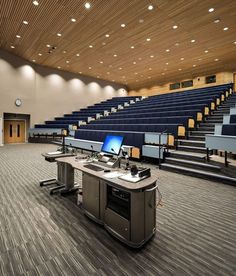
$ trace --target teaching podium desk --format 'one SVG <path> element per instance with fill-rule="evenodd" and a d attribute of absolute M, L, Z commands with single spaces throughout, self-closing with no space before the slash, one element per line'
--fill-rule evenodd
<path fill-rule="evenodd" d="M 63 157 L 56 160 L 59 163 L 67 164 L 67 166 L 63 166 L 68 169 L 68 173 L 72 174 L 74 169 L 82 171 L 83 205 L 85 215 L 94 221 L 104 226 L 107 231 L 121 241 L 130 246 L 136 248 L 140 247 L 146 243 L 155 233 L 156 229 L 156 188 L 157 190 L 156 178 L 152 177 L 149 177 L 138 182 L 134 183 L 122 180 L 117 177 L 111 178 L 107 177 L 113 172 L 121 173 L 125 174 L 127 171 L 119 169 L 111 169 L 111 173 L 106 173 L 103 171 L 94 171 L 83 166 L 87 163 L 82 160 L 78 160 L 74 157 Z"/>

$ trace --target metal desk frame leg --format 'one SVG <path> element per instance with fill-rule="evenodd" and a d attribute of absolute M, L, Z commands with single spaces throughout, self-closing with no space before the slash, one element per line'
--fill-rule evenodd
<path fill-rule="evenodd" d="M 53 184 L 57 184 L 57 179 L 56 178 L 52 178 L 50 179 L 42 180 L 39 182 L 40 186 L 41 187 L 48 186 Z"/>
<path fill-rule="evenodd" d="M 79 186 L 80 185 L 75 185 L 78 184 L 74 182 L 74 169 L 70 164 L 63 162 L 57 161 L 58 173 L 58 183 L 63 184 L 57 188 L 55 191 L 59 190 L 61 194 L 61 195 L 66 196 L 64 195 L 70 194 L 78 190 Z M 51 194 L 51 191 L 50 192 Z"/>

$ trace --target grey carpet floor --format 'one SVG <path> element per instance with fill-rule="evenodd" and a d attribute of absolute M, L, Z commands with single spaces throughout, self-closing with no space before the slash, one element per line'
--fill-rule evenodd
<path fill-rule="evenodd" d="M 73 197 L 50 196 L 46 187 L 39 187 L 39 180 L 56 176 L 56 163 L 47 163 L 41 155 L 42 152 L 53 151 L 57 148 L 52 145 L 28 144 L 22 145 L 8 145 L 0 148 L 0 275 L 146 275 L 236 275 L 236 187 L 158 170 L 153 166 L 153 173 L 157 176 L 160 189 L 163 196 L 163 206 L 157 208 L 157 232 L 155 236 L 146 246 L 139 250 L 131 250 L 110 236 L 105 230 L 88 219 L 83 214 L 82 209 L 77 206 Z M 76 178 L 80 182 L 80 174 L 77 172 Z"/>

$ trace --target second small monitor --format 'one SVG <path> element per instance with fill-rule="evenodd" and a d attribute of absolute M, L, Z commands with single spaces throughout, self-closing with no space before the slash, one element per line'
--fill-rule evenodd
<path fill-rule="evenodd" d="M 105 138 L 101 151 L 102 152 L 114 155 L 119 155 L 120 151 L 123 141 L 124 137 L 123 136 L 113 135 L 107 135 Z"/>

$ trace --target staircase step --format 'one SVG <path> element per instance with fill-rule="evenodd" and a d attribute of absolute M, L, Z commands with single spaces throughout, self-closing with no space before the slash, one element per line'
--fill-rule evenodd
<path fill-rule="evenodd" d="M 199 126 L 197 130 L 200 131 L 214 131 L 215 127 L 216 126 L 200 126 L 200 128 Z"/>
<path fill-rule="evenodd" d="M 192 136 L 190 133 L 189 138 L 190 140 L 203 141 L 205 141 L 205 136 L 204 135 L 200 136 L 201 135 L 197 136 L 198 135 Z"/>
<path fill-rule="evenodd" d="M 171 157 L 175 158 L 179 158 L 184 159 L 197 161 L 201 162 L 205 161 L 206 155 L 206 154 L 194 152 L 190 152 L 178 150 L 170 150 L 169 153 Z"/>
<path fill-rule="evenodd" d="M 165 160 L 166 163 L 169 164 L 176 164 L 177 166 L 180 165 L 186 167 L 202 169 L 209 171 L 213 171 L 218 172 L 222 169 L 220 168 L 222 167 L 213 165 L 206 163 L 189 160 L 185 160 L 171 157 L 167 157 Z"/>
<path fill-rule="evenodd" d="M 217 111 L 228 110 L 231 108 L 228 106 L 222 106 L 224 105 L 220 106 L 215 110 Z"/>
<path fill-rule="evenodd" d="M 214 134 L 214 131 L 199 131 L 195 130 L 197 131 L 191 131 L 191 136 L 196 136 L 194 135 L 199 136 L 205 136 L 207 134 Z"/>
<path fill-rule="evenodd" d="M 215 124 L 210 122 L 202 122 L 201 124 L 200 122 L 200 127 L 215 127 Z"/>
<path fill-rule="evenodd" d="M 212 118 L 207 118 L 206 120 L 206 124 L 207 122 L 216 124 L 217 123 L 222 123 L 223 122 L 223 118 L 222 120 L 220 119 L 221 120 Z"/>
<path fill-rule="evenodd" d="M 178 139 L 179 145 L 193 146 L 200 147 L 205 147 L 205 141 L 199 141 L 191 139 L 192 140 L 188 139 L 190 140 L 183 139 L 180 139 L 179 141 Z"/>
<path fill-rule="evenodd" d="M 211 118 L 217 119 L 219 119 L 223 118 L 223 116 L 222 112 L 220 113 L 215 113 L 211 115 L 210 114 Z"/>
<path fill-rule="evenodd" d="M 180 173 L 192 176 L 216 181 L 222 183 L 224 183 L 236 186 L 236 178 L 228 177 L 220 174 L 209 172 L 207 172 L 200 170 L 178 166 L 170 164 L 163 163 L 161 166 L 162 169 L 166 170 Z"/>
<path fill-rule="evenodd" d="M 193 152 L 203 153 L 203 154 L 205 153 L 206 155 L 206 148 L 204 147 L 191 146 L 179 145 L 178 148 L 178 150 Z"/>

